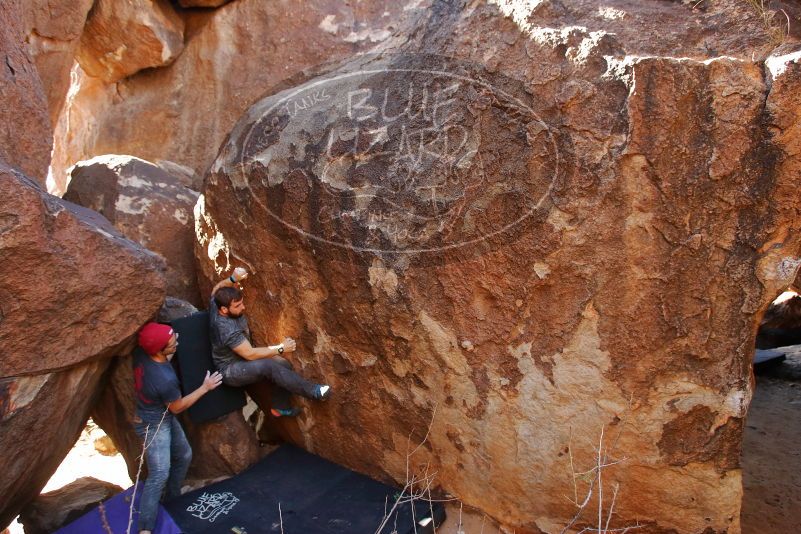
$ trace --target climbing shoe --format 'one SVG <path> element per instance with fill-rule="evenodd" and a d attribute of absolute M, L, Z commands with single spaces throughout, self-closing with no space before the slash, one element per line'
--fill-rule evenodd
<path fill-rule="evenodd" d="M 318 400 L 326 400 L 330 394 L 331 389 L 329 385 L 322 384 L 317 386 L 317 389 L 314 397 Z"/>
<path fill-rule="evenodd" d="M 293 408 L 284 409 L 272 408 L 270 412 L 272 416 L 277 418 L 282 417 L 294 417 L 299 415 L 303 411 L 299 408 Z"/>

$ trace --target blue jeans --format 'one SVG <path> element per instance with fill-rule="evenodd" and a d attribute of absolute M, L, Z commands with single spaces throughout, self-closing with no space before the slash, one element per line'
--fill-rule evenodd
<path fill-rule="evenodd" d="M 148 475 L 141 494 L 139 506 L 139 530 L 151 530 L 155 527 L 159 502 L 165 489 L 167 500 L 179 496 L 181 485 L 189 467 L 192 457 L 192 451 L 180 423 L 172 414 L 168 414 L 157 431 L 158 423 L 149 423 L 145 454 L 148 470 Z M 135 428 L 137 435 L 144 439 L 148 423 L 136 423 Z"/>

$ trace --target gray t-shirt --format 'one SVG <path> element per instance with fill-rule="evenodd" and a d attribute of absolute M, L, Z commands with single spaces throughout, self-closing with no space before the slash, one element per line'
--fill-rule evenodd
<path fill-rule="evenodd" d="M 143 422 L 156 424 L 161 421 L 167 405 L 182 397 L 178 380 L 170 362 L 155 362 L 138 346 L 134 352 L 133 360 L 134 382 L 136 397 L 136 413 Z M 163 420 L 168 421 L 173 415 L 168 411 Z"/>
<path fill-rule="evenodd" d="M 221 315 L 212 295 L 209 305 L 210 333 L 212 348 L 212 355 L 214 363 L 218 370 L 223 372 L 227 366 L 234 362 L 243 360 L 232 349 L 246 340 L 250 341 L 250 332 L 245 315 L 235 319 Z"/>

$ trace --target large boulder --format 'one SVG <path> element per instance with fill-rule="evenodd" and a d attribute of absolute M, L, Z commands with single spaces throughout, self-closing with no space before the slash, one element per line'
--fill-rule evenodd
<path fill-rule="evenodd" d="M 25 507 L 19 519 L 25 530 L 25 534 L 48 534 L 53 532 L 77 519 L 94 508 L 99 504 L 124 490 L 117 485 L 90 477 L 82 477 L 58 489 L 40 495 Z"/>
<path fill-rule="evenodd" d="M 300 348 L 290 357 L 305 376 L 334 385 L 328 404 L 311 404 L 296 424 L 296 442 L 335 461 L 402 484 L 412 476 L 436 472 L 435 485 L 516 529 L 550 533 L 593 526 L 615 506 L 610 529 L 642 524 L 641 532 L 738 533 L 740 498 L 739 443 L 751 393 L 750 370 L 758 313 L 796 276 L 800 240 L 795 174 L 779 164 L 791 147 L 772 136 L 765 102 L 771 92 L 759 63 L 731 58 L 708 60 L 628 57 L 627 45 L 659 52 L 667 43 L 647 43 L 630 28 L 617 37 L 606 31 L 535 28 L 530 17 L 558 9 L 555 1 L 536 10 L 499 13 L 494 5 L 442 6 L 407 46 L 352 60 L 324 75 L 267 97 L 250 108 L 232 130 L 205 179 L 205 191 L 196 208 L 198 255 L 205 289 L 236 265 L 250 268 L 244 295 L 255 342 L 261 345 L 291 334 Z M 666 20 L 688 6 L 650 1 L 646 7 Z M 702 55 L 700 41 L 684 45 Z M 423 49 L 451 59 L 416 54 Z"/>
<path fill-rule="evenodd" d="M 77 162 L 103 153 L 132 154 L 154 162 L 165 159 L 190 167 L 202 175 L 212 161 L 221 142 L 244 110 L 273 86 L 312 67 L 365 50 L 388 38 L 404 18 L 420 13 L 426 6 L 415 0 L 388 0 L 344 3 L 339 0 L 315 0 L 304 2 L 302 9 L 282 2 L 255 0 L 238 0 L 216 10 L 195 10 L 181 14 L 186 20 L 187 43 L 181 55 L 169 66 L 143 71 L 113 84 L 107 84 L 80 69 L 75 70 L 75 90 L 65 108 L 56 135 L 60 140 L 54 152 L 53 190 L 62 193 L 66 187 L 66 169 Z M 88 37 L 92 28 L 88 25 L 84 35 Z"/>
<path fill-rule="evenodd" d="M 79 44 L 75 57 L 86 74 L 110 82 L 115 82 L 143 69 L 168 65 L 180 54 L 184 46 L 184 24 L 168 0 L 128 0 L 124 2 L 113 0 L 95 0 Z"/>
<path fill-rule="evenodd" d="M 0 10 L 0 48 L 3 52 L 3 61 L 0 67 L 0 114 L 0 159 L 13 167 L 17 167 L 41 185 L 45 185 L 52 146 L 52 131 L 48 113 L 47 101 L 40 78 L 25 43 L 25 24 L 24 5 L 21 0 L 7 0 Z"/>
<path fill-rule="evenodd" d="M 197 305 L 199 298 L 193 252 L 194 234 L 193 209 L 199 194 L 183 185 L 182 181 L 158 166 L 135 157 L 119 155 L 103 155 L 78 163 L 71 169 L 69 187 L 63 198 L 96 211 L 103 215 L 125 236 L 164 257 L 167 262 L 167 293 Z"/>
<path fill-rule="evenodd" d="M 770 89 L 765 105 L 768 121 L 768 126 L 775 144 L 781 149 L 776 155 L 777 174 L 781 176 L 801 176 L 801 90 L 801 46 L 797 46 L 797 51 L 769 57 L 766 63 Z M 785 217 L 793 217 L 794 207 L 791 202 L 797 195 L 797 184 L 781 180 L 779 193 L 782 207 L 786 210 Z M 795 280 L 796 284 L 801 283 L 801 270 Z M 780 241 L 782 236 L 777 237 Z"/>
<path fill-rule="evenodd" d="M 777 155 L 777 167 L 780 174 L 786 176 L 801 176 L 801 89 L 801 50 L 791 53 L 772 56 L 766 62 L 767 72 L 770 77 L 771 89 L 766 102 L 769 125 L 775 141 L 783 149 Z M 801 343 L 801 297 L 794 291 L 789 291 L 780 296 L 766 311 L 761 322 L 757 339 L 757 348 L 768 348 Z M 788 199 L 795 198 L 797 191 L 796 184 L 786 183 L 778 194 Z M 792 284 L 797 291 L 801 280 L 801 270 Z M 785 216 L 793 217 L 792 211 Z"/>
<path fill-rule="evenodd" d="M 86 423 L 90 408 L 96 399 L 109 359 L 98 359 L 91 362 L 74 366 L 67 370 L 36 375 L 0 378 L 0 444 L 4 453 L 0 459 L 0 526 L 7 526 L 27 503 L 38 495 L 77 439 Z"/>
<path fill-rule="evenodd" d="M 92 358 L 116 355 L 129 342 L 139 327 L 156 313 L 164 297 L 164 260 L 124 237 L 97 213 L 45 193 L 26 177 L 0 164 L 0 275 L 1 314 L 0 341 L 3 351 L 0 361 L 0 377 L 39 373 L 68 367 Z"/>

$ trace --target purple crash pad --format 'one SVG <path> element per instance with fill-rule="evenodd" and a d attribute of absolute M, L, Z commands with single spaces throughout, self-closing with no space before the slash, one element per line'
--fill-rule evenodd
<path fill-rule="evenodd" d="M 125 534 L 128 528 L 129 514 L 133 486 L 107 500 L 96 508 L 69 524 L 56 531 L 55 534 L 106 534 L 110 532 L 114 534 Z M 160 506 L 153 534 L 181 534 L 181 530 L 175 523 L 164 508 Z M 135 495 L 133 518 L 130 533 L 138 533 L 138 505 L 142 487 L 141 483 Z"/>

